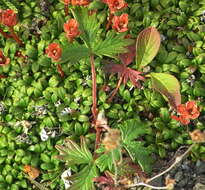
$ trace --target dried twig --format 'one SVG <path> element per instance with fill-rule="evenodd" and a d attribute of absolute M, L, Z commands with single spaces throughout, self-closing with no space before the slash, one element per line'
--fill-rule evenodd
<path fill-rule="evenodd" d="M 155 187 L 148 184 L 149 183 L 155 179 L 165 174 L 175 167 L 178 163 L 180 163 L 183 159 L 191 150 L 196 143 L 194 143 L 180 156 L 176 157 L 175 161 L 174 162 L 171 166 L 162 172 L 149 179 L 146 180 L 146 183 L 141 182 L 133 184 L 126 186 L 129 188 L 139 186 L 144 186 L 149 187 L 155 189 L 167 189 L 167 187 Z"/>

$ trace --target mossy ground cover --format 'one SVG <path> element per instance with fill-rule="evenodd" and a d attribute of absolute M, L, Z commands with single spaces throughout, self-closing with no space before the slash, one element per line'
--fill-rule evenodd
<path fill-rule="evenodd" d="M 32 183 L 27 178 L 22 168 L 26 165 L 30 165 L 40 170 L 40 175 L 36 180 L 49 189 L 61 190 L 65 189 L 64 184 L 60 176 L 69 166 L 57 159 L 58 151 L 54 146 L 62 145 L 67 137 L 80 144 L 80 136 L 84 136 L 86 144 L 90 150 L 94 150 L 95 142 L 95 131 L 91 124 L 92 116 L 91 110 L 92 102 L 92 86 L 90 60 L 84 59 L 75 62 L 75 57 L 70 61 L 66 61 L 62 64 L 63 78 L 56 68 L 57 63 L 53 62 L 45 53 L 47 46 L 54 41 L 60 44 L 68 43 L 63 28 L 64 23 L 71 18 L 71 14 L 65 17 L 63 3 L 57 0 L 37 0 L 33 1 L 27 0 L 1 0 L 0 9 L 13 9 L 18 15 L 18 24 L 14 27 L 15 31 L 22 40 L 26 46 L 21 47 L 11 38 L 7 39 L 0 34 L 0 47 L 6 57 L 10 58 L 10 64 L 0 67 L 0 149 L 0 189 L 16 190 L 21 189 L 33 189 Z M 205 2 L 200 0 L 192 0 L 188 2 L 184 0 L 127 0 L 128 6 L 123 12 L 129 15 L 128 33 L 136 39 L 140 31 L 150 26 L 156 27 L 161 35 L 161 44 L 159 52 L 150 65 L 143 68 L 143 72 L 170 73 L 180 81 L 182 99 L 182 103 L 191 100 L 195 100 L 200 108 L 200 117 L 184 127 L 178 122 L 170 118 L 170 107 L 162 95 L 152 89 L 150 79 L 144 82 L 141 89 L 133 87 L 132 83 L 122 84 L 112 102 L 106 101 L 110 93 L 116 86 L 118 80 L 117 76 L 108 76 L 104 71 L 104 66 L 111 61 L 119 64 L 119 60 L 102 57 L 95 57 L 98 105 L 98 109 L 105 112 L 110 128 L 119 128 L 124 138 L 123 146 L 127 150 L 141 148 L 143 156 L 154 154 L 162 158 L 166 158 L 167 152 L 174 151 L 180 146 L 193 144 L 187 131 L 197 129 L 204 130 L 205 67 L 204 63 L 205 47 L 204 42 Z M 136 138 L 131 137 L 129 143 L 125 134 L 134 132 L 122 127 L 130 124 L 134 119 L 139 126 L 147 129 L 137 135 L 139 141 L 130 146 L 130 142 Z M 107 23 L 108 7 L 103 3 L 98 9 L 97 16 L 98 21 L 101 25 L 102 35 L 106 34 L 105 28 Z M 205 158 L 205 148 L 201 145 L 196 145 L 192 151 L 191 157 L 193 161 Z M 149 165 L 155 161 L 146 160 L 149 163 L 140 163 L 144 168 L 151 172 Z M 72 172 L 76 173 L 80 170 L 79 166 L 73 165 Z M 98 160 L 98 166 L 102 172 L 106 167 L 99 164 L 100 160 Z M 138 156 L 130 154 L 135 159 L 140 160 L 138 151 Z M 130 66 L 135 69 L 136 65 L 134 63 Z M 8 32 L 6 27 L 1 27 Z M 79 49 L 79 57 L 82 55 Z"/>

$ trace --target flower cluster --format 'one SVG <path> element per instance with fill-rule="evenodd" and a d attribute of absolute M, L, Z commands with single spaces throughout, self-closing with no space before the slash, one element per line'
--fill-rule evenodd
<path fill-rule="evenodd" d="M 103 2 L 107 4 L 109 8 L 111 14 L 113 14 L 117 12 L 118 11 L 122 10 L 122 9 L 127 7 L 129 5 L 123 0 L 103 0 Z"/>
<path fill-rule="evenodd" d="M 10 9 L 6 9 L 8 10 L 0 10 L 0 23 L 6 26 L 11 27 L 15 26 L 16 25 L 18 21 L 17 22 L 17 17 L 16 13 L 12 10 Z"/>
<path fill-rule="evenodd" d="M 68 20 L 65 24 L 64 22 L 64 31 L 66 32 L 66 36 L 70 42 L 72 42 L 74 38 L 80 35 L 79 26 L 78 22 L 74 19 L 72 19 Z"/>
<path fill-rule="evenodd" d="M 66 5 L 69 5 L 70 4 L 70 0 L 65 0 L 62 2 Z"/>
<path fill-rule="evenodd" d="M 88 0 L 71 0 L 72 5 L 73 5 L 76 6 L 74 5 L 82 6 L 86 6 L 91 2 Z"/>
<path fill-rule="evenodd" d="M 62 0 L 62 2 L 66 5 L 73 4 L 71 5 L 78 6 L 86 6 L 91 2 L 88 0 Z"/>
<path fill-rule="evenodd" d="M 112 28 L 117 32 L 124 32 L 128 30 L 127 25 L 128 27 L 128 14 L 123 14 L 120 16 L 116 16 L 114 15 L 116 12 L 121 10 L 127 7 L 129 5 L 123 0 L 101 0 L 108 5 L 110 13 L 107 26 L 106 25 L 106 29 L 108 29 L 112 23 Z"/>
<path fill-rule="evenodd" d="M 127 26 L 128 24 L 128 14 L 123 14 L 120 16 L 114 16 L 112 22 L 113 20 L 113 24 L 112 27 L 115 31 L 120 32 L 124 32 L 128 30 Z"/>
<path fill-rule="evenodd" d="M 46 49 L 45 51 L 48 56 L 49 57 L 53 59 L 53 61 L 59 61 L 62 53 L 62 50 L 59 44 L 57 43 L 53 43 L 49 44 L 49 45 Z"/>
<path fill-rule="evenodd" d="M 182 124 L 186 125 L 190 123 L 190 119 L 194 119 L 198 118 L 200 114 L 199 109 L 195 101 L 189 101 L 185 104 L 181 104 L 177 106 L 177 112 L 179 116 L 174 116 L 176 115 L 171 116 L 172 118 L 173 119 L 181 122 Z"/>

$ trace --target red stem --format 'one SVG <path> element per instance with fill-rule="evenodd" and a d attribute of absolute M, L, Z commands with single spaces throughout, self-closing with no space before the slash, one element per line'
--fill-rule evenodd
<path fill-rule="evenodd" d="M 68 6 L 68 4 L 64 4 L 64 8 L 65 16 L 68 16 L 69 11 Z"/>
<path fill-rule="evenodd" d="M 122 82 L 123 78 L 123 77 L 122 75 L 119 79 L 116 87 L 112 93 L 109 99 L 108 98 L 108 102 L 111 102 L 113 98 L 116 94 Z"/>
<path fill-rule="evenodd" d="M 21 46 L 23 46 L 24 45 L 22 41 L 17 35 L 14 31 L 13 28 L 14 27 L 9 27 L 9 30 L 13 39 Z"/>
<path fill-rule="evenodd" d="M 106 25 L 106 29 L 107 31 L 110 27 L 112 23 L 112 20 L 114 16 L 111 12 L 109 15 L 108 22 Z"/>
<path fill-rule="evenodd" d="M 102 129 L 100 127 L 96 127 L 96 134 L 95 145 L 95 149 L 96 151 L 99 147 L 101 139 L 101 133 Z"/>
<path fill-rule="evenodd" d="M 5 32 L 0 28 L 0 33 L 6 38 L 11 38 L 13 37 Z"/>
<path fill-rule="evenodd" d="M 65 75 L 63 70 L 61 64 L 57 64 L 57 70 L 59 74 L 60 74 L 62 78 L 64 78 L 64 74 Z"/>
<path fill-rule="evenodd" d="M 96 73 L 94 63 L 94 57 L 91 53 L 90 58 L 91 67 L 92 79 L 92 95 L 93 99 L 92 112 L 94 124 L 96 123 L 97 115 L 97 90 L 96 77 Z"/>
<path fill-rule="evenodd" d="M 96 125 L 97 115 L 98 110 L 97 109 L 97 91 L 96 74 L 94 62 L 94 56 L 92 53 L 90 56 L 91 69 L 92 77 L 92 91 L 93 103 L 92 107 L 93 123 L 94 124 L 96 131 L 96 137 L 95 144 L 95 148 L 96 150 L 99 146 L 101 138 L 101 129 L 100 127 Z"/>

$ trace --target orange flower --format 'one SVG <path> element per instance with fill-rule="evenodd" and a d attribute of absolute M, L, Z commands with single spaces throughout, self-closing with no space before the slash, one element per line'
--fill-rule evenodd
<path fill-rule="evenodd" d="M 123 0 L 105 0 L 102 2 L 105 2 L 108 6 L 110 10 L 111 14 L 113 14 L 118 11 L 126 7 L 127 7 L 128 4 Z"/>
<path fill-rule="evenodd" d="M 72 5 L 85 6 L 86 6 L 91 2 L 88 0 L 73 0 L 71 1 Z"/>
<path fill-rule="evenodd" d="M 35 179 L 40 175 L 40 171 L 37 169 L 29 165 L 24 165 L 23 170 L 24 172 L 28 174 L 30 178 Z"/>
<path fill-rule="evenodd" d="M 189 101 L 185 104 L 181 104 L 177 106 L 177 113 L 179 114 L 179 118 L 178 116 L 171 116 L 173 120 L 174 119 L 181 122 L 182 124 L 186 125 L 190 123 L 190 119 L 194 119 L 198 118 L 200 114 L 199 109 L 195 101 Z"/>
<path fill-rule="evenodd" d="M 112 22 L 113 20 L 113 23 L 112 28 L 118 32 L 124 32 L 128 30 L 127 26 L 128 24 L 128 14 L 123 14 L 120 16 L 114 16 Z"/>
<path fill-rule="evenodd" d="M 8 27 L 12 27 L 16 25 L 17 23 L 17 17 L 16 13 L 12 10 L 10 9 L 5 10 L 1 11 L 1 15 L 0 16 L 1 16 L 0 20 L 2 24 L 8 26 Z"/>
<path fill-rule="evenodd" d="M 72 42 L 73 38 L 74 38 L 80 35 L 79 26 L 78 22 L 74 19 L 72 19 L 68 20 L 65 24 L 64 22 L 64 31 L 66 32 L 66 36 L 69 40 L 70 41 Z"/>
<path fill-rule="evenodd" d="M 46 54 L 55 61 L 59 61 L 62 53 L 62 50 L 59 44 L 55 43 L 53 43 L 49 44 L 49 45 L 46 49 Z"/>
<path fill-rule="evenodd" d="M 70 0 L 64 0 L 64 4 L 67 5 L 71 4 L 70 3 Z"/>
<path fill-rule="evenodd" d="M 9 64 L 10 63 L 10 59 L 4 56 L 3 52 L 0 50 L 0 66 L 4 66 Z"/>

